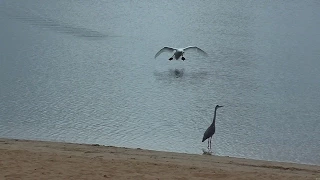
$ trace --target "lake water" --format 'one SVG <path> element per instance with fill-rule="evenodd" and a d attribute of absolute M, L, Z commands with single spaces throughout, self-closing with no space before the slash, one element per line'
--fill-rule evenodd
<path fill-rule="evenodd" d="M 212 144 L 215 155 L 312 164 L 320 165 L 320 0 L 309 1 L 291 0 L 262 2 L 245 0 L 219 1 L 204 0 L 196 1 L 118 1 L 12 0 L 0 0 L 0 137 L 86 143 L 187 153 L 202 154 L 202 148 L 206 148 L 207 142 L 201 142 L 203 134 L 212 121 L 214 108 L 217 104 L 225 106 L 217 111 L 216 130 Z M 202 57 L 195 53 L 185 53 L 186 61 L 168 61 L 171 53 L 164 53 L 154 60 L 154 55 L 164 46 L 183 47 L 195 44 L 206 51 L 210 57 Z"/>

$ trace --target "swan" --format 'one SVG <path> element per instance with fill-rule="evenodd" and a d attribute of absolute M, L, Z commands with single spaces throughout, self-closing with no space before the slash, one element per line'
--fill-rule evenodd
<path fill-rule="evenodd" d="M 170 53 L 174 52 L 173 56 L 170 59 L 169 57 L 170 62 L 174 57 L 178 61 L 181 56 L 181 60 L 185 61 L 185 57 L 183 56 L 185 52 L 185 51 L 194 50 L 204 56 L 208 56 L 206 52 L 205 52 L 201 49 L 195 46 L 187 46 L 189 47 L 181 48 L 165 47 L 163 47 L 160 51 L 156 53 L 155 58 L 156 58 L 163 52 L 172 52 Z"/>

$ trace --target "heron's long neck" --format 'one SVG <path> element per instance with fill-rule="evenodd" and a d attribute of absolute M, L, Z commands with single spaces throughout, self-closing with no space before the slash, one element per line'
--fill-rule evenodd
<path fill-rule="evenodd" d="M 214 127 L 215 123 L 216 115 L 217 107 L 214 112 L 214 115 L 212 124 Z"/>

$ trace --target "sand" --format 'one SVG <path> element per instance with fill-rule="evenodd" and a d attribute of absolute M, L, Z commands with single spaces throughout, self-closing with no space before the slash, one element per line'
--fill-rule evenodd
<path fill-rule="evenodd" d="M 289 163 L 274 162 L 207 155 L 201 155 L 178 153 L 156 151 L 107 146 L 102 146 L 95 144 L 78 144 L 54 142 L 5 139 L 0 139 L 0 179 L 87 179 L 172 179 L 232 179 L 236 180 L 241 179 L 257 179 L 261 180 L 268 179 L 289 179 L 287 180 L 301 179 L 320 180 L 320 166 Z"/>

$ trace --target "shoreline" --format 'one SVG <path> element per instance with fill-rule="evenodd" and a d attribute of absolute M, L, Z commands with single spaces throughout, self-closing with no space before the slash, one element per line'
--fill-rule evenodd
<path fill-rule="evenodd" d="M 218 156 L 180 153 L 128 148 L 122 147 L 106 146 L 95 144 L 83 144 L 59 142 L 42 141 L 0 138 L 0 179 L 208 179 L 294 179 L 320 179 L 320 166 L 315 165 L 247 159 L 231 157 L 224 157 Z"/>

